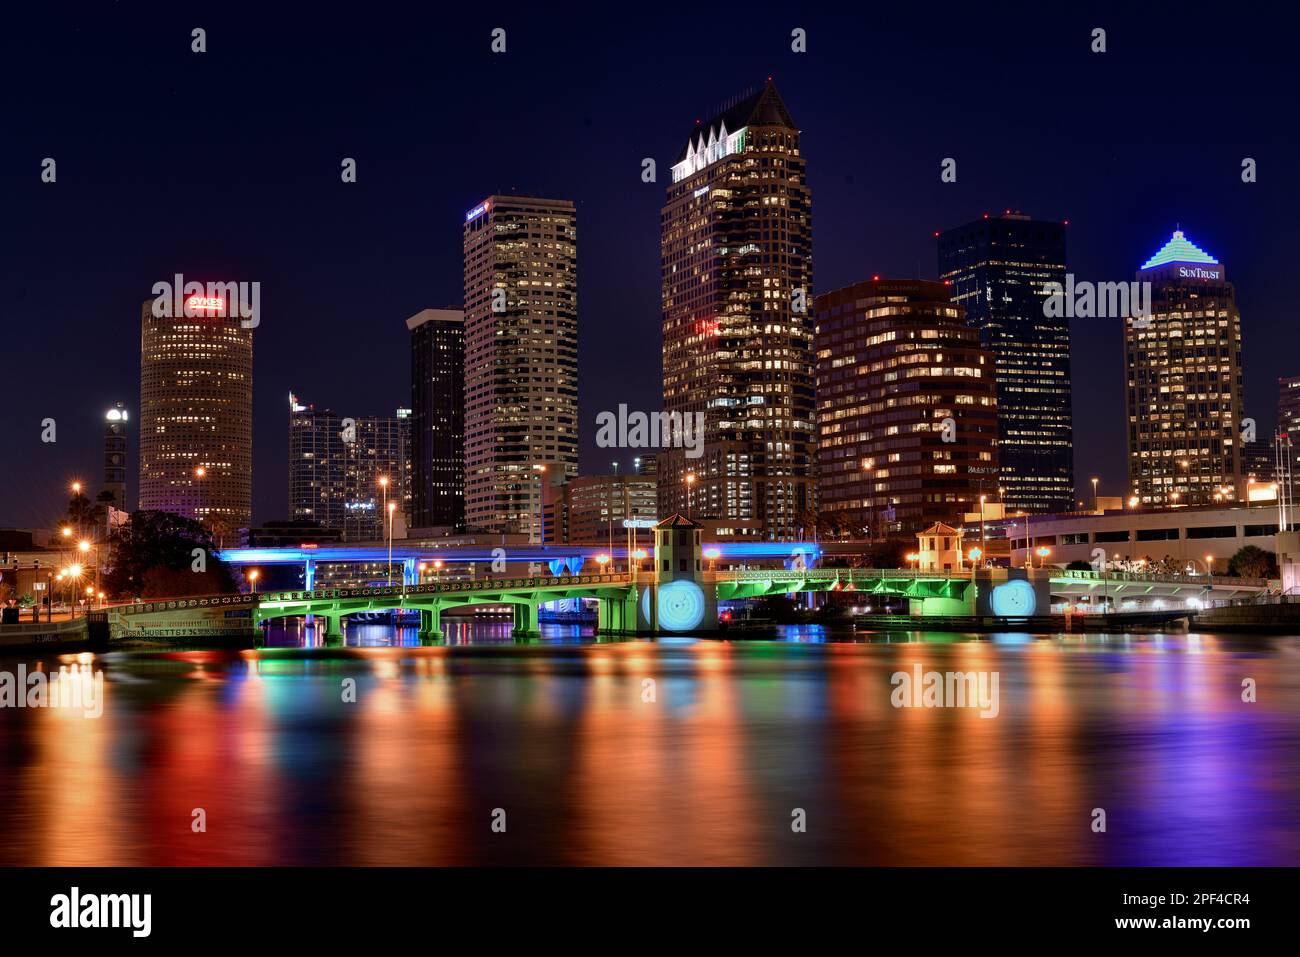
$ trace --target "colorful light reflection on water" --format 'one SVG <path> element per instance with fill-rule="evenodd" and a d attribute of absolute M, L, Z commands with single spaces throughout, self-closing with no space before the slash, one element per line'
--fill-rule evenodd
<path fill-rule="evenodd" d="M 0 865 L 539 864 L 989 864 L 1256 865 L 1300 862 L 1300 638 L 1081 636 L 1052 640 L 1009 634 L 989 638 L 916 633 L 845 642 L 816 628 L 788 629 L 782 641 L 596 641 L 576 627 L 548 628 L 539 642 L 515 644 L 506 621 L 445 624 L 445 643 L 423 648 L 414 630 L 378 624 L 352 626 L 345 647 L 321 648 L 309 629 L 274 632 L 266 648 L 247 651 L 113 652 L 94 658 L 107 677 L 104 715 L 93 720 L 58 710 L 0 709 Z M 920 663 L 927 671 L 996 671 L 1000 677 L 1000 713 L 990 721 L 971 709 L 892 708 L 890 676 Z M 1259 702 L 1241 702 L 1242 679 L 1255 679 Z M 1091 831 L 1094 808 L 1106 810 L 1107 833 Z M 506 810 L 506 834 L 489 827 L 496 807 Z M 790 828 L 796 807 L 807 814 L 806 834 Z M 191 830 L 197 807 L 206 812 L 206 833 Z M 345 678 L 355 681 L 356 703 L 344 702 Z"/>

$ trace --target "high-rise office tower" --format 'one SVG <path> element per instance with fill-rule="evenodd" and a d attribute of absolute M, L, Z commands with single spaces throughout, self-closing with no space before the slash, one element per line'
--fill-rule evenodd
<path fill-rule="evenodd" d="M 1066 249 L 1065 223 L 1036 220 L 1010 209 L 1000 216 L 986 217 L 938 235 L 938 267 L 941 280 L 947 283 L 952 301 L 964 308 L 967 323 L 979 331 L 982 345 L 993 354 L 997 387 L 1000 473 L 997 482 L 1006 509 L 1033 512 L 1064 511 L 1071 506 L 1074 489 L 1069 318 L 1046 316 L 1047 283 L 1065 283 Z"/>
<path fill-rule="evenodd" d="M 1277 415 L 1278 431 L 1290 434 L 1298 446 L 1300 446 L 1300 375 L 1291 377 L 1279 377 L 1278 382 L 1278 396 Z"/>
<path fill-rule="evenodd" d="M 819 296 L 816 301 L 818 496 L 820 513 L 842 513 L 847 523 L 865 525 L 874 536 L 893 531 L 911 532 L 936 522 L 955 522 L 978 506 L 980 494 L 994 495 L 997 478 L 997 404 L 993 355 L 981 345 L 979 333 L 963 321 L 962 309 L 949 300 L 949 288 L 940 282 L 872 280 Z"/>
<path fill-rule="evenodd" d="M 222 542 L 232 542 L 251 520 L 252 434 L 252 329 L 242 327 L 240 318 L 210 314 L 205 306 L 194 317 L 153 315 L 154 300 L 147 300 L 142 309 L 139 474 L 139 507 L 199 518 Z"/>
<path fill-rule="evenodd" d="M 471 528 L 542 536 L 542 482 L 578 474 L 578 409 L 576 212 L 572 201 L 494 194 L 467 212 L 463 229 L 464 272 L 465 522 Z"/>
<path fill-rule="evenodd" d="M 664 410 L 693 425 L 703 415 L 702 455 L 681 446 L 664 450 L 659 461 L 659 515 L 689 512 L 692 518 L 711 520 L 719 537 L 794 538 L 814 500 L 811 202 L 799 132 L 771 80 L 760 89 L 727 107 L 691 131 L 673 168 L 661 217 Z"/>
<path fill-rule="evenodd" d="M 290 392 L 289 476 L 290 510 L 292 520 L 314 520 L 325 528 L 340 530 L 345 541 L 380 541 L 387 537 L 388 521 L 384 507 L 391 502 L 402 516 L 409 514 L 411 494 L 409 484 L 410 410 L 398 408 L 394 417 L 347 417 L 303 403 Z"/>
<path fill-rule="evenodd" d="M 464 311 L 424 309 L 405 321 L 411 336 L 411 461 L 410 492 L 412 512 L 411 524 L 420 528 L 441 527 L 460 530 L 464 525 Z"/>
<path fill-rule="evenodd" d="M 108 494 L 107 504 L 116 509 L 126 510 L 127 439 L 128 413 L 123 403 L 119 402 L 105 414 L 104 451 L 104 471 L 103 492 Z"/>
<path fill-rule="evenodd" d="M 1300 472 L 1300 376 L 1278 378 L 1277 434 L 1274 441 L 1276 466 L 1275 471 L 1279 481 L 1290 478 L 1291 488 L 1288 501 L 1294 503 L 1300 490 L 1300 483 L 1296 477 Z"/>
<path fill-rule="evenodd" d="M 1241 426 L 1244 410 L 1240 320 L 1233 287 L 1226 279 L 1224 266 L 1178 231 L 1137 271 L 1138 282 L 1151 282 L 1150 316 L 1131 316 L 1125 320 L 1129 474 L 1132 491 L 1144 505 L 1206 504 L 1244 498 Z"/>

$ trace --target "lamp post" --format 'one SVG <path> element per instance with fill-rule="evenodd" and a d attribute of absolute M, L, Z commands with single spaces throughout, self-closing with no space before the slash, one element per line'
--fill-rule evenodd
<path fill-rule="evenodd" d="M 985 505 L 987 496 L 982 493 L 979 498 L 980 512 L 980 553 L 983 554 L 986 549 L 985 509 Z"/>
<path fill-rule="evenodd" d="M 633 567 L 633 583 L 635 586 L 637 579 L 637 574 L 640 569 L 641 561 L 645 558 L 647 553 L 644 549 L 636 548 L 632 554 L 632 558 L 636 561 Z"/>
<path fill-rule="evenodd" d="M 710 560 L 710 571 L 716 572 L 716 561 L 720 555 L 720 550 L 715 547 L 711 547 L 705 551 L 703 556 Z"/>
<path fill-rule="evenodd" d="M 538 477 L 539 501 L 539 543 L 543 548 L 545 544 L 545 503 L 544 499 L 545 495 L 545 475 L 547 468 L 546 463 L 539 463 L 532 466 Z"/>
<path fill-rule="evenodd" d="M 257 581 L 260 576 L 260 572 L 254 568 L 248 573 L 248 577 L 250 584 L 251 593 L 256 595 L 256 585 Z"/>
<path fill-rule="evenodd" d="M 70 488 L 75 498 L 79 498 L 83 487 L 81 481 L 74 481 L 70 484 Z M 77 526 L 76 531 L 78 538 L 81 534 L 80 519 L 82 515 L 78 506 Z"/>
<path fill-rule="evenodd" d="M 1045 567 L 1045 560 L 1051 554 L 1051 549 L 1045 546 L 1039 546 L 1036 551 L 1039 557 L 1039 569 Z"/>
<path fill-rule="evenodd" d="M 391 588 L 392 560 L 393 536 L 393 518 L 396 508 L 396 502 L 386 504 L 387 518 L 388 557 L 387 574 L 387 585 Z"/>
<path fill-rule="evenodd" d="M 915 552 L 911 552 L 906 554 L 905 558 L 911 565 L 914 572 L 917 570 L 917 563 L 919 560 L 919 554 Z"/>
<path fill-rule="evenodd" d="M 1094 510 L 1099 510 L 1098 494 L 1099 478 L 1094 476 L 1091 480 L 1094 496 L 1094 501 L 1093 506 Z"/>
<path fill-rule="evenodd" d="M 203 520 L 203 485 L 202 481 L 206 475 L 206 467 L 200 466 L 194 470 L 195 481 L 195 485 L 197 500 L 195 516 L 202 526 Z"/>
<path fill-rule="evenodd" d="M 968 555 L 972 568 L 980 567 L 979 564 L 984 553 L 980 547 L 973 547 L 969 550 Z"/>
<path fill-rule="evenodd" d="M 696 480 L 696 475 L 693 473 L 688 473 L 685 478 L 687 489 L 687 509 L 686 518 L 690 520 L 691 504 L 691 495 L 693 486 Z"/>

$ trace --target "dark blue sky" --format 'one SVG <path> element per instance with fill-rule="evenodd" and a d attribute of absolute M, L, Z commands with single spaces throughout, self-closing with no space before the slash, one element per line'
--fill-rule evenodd
<path fill-rule="evenodd" d="M 735 22 L 740 5 L 564 6 L 559 16 L 483 4 L 484 15 L 449 16 L 433 5 L 292 5 L 294 12 L 219 4 L 98 4 L 7 7 L 0 42 L 0 291 L 4 334 L 0 351 L 0 526 L 47 526 L 60 512 L 64 485 L 74 474 L 99 487 L 101 413 L 119 399 L 138 407 L 139 308 L 155 282 L 171 278 L 261 281 L 263 318 L 255 336 L 255 521 L 286 515 L 287 391 L 345 414 L 382 414 L 409 400 L 406 316 L 460 300 L 462 214 L 488 193 L 513 190 L 575 199 L 579 212 L 580 391 L 584 471 L 607 470 L 610 456 L 595 447 L 595 414 L 622 403 L 652 411 L 660 403 L 658 223 L 667 169 L 698 116 L 772 74 L 801 130 L 813 194 L 815 292 L 868 277 L 935 277 L 934 232 L 1006 207 L 1069 220 L 1069 266 L 1079 279 L 1126 280 L 1180 222 L 1190 238 L 1225 262 L 1243 313 L 1247 412 L 1270 434 L 1278 375 L 1300 374 L 1296 353 L 1297 165 L 1295 24 L 1257 6 L 1065 12 L 1043 6 L 906 4 L 901 12 L 831 16 L 777 3 Z M 1077 478 L 1100 474 L 1103 494 L 1125 487 L 1121 334 L 1116 320 L 1076 320 L 1073 336 Z M 641 158 L 657 158 L 662 181 L 641 183 Z M 340 183 L 341 158 L 358 159 L 359 183 Z M 1108 29 L 1108 53 L 1089 53 L 1090 30 Z M 1259 161 L 1259 183 L 1240 183 L 1242 157 Z M 958 183 L 940 183 L 940 159 L 958 159 Z M 192 27 L 208 30 L 208 53 L 190 53 Z M 507 29 L 508 53 L 489 53 L 489 32 Z M 57 159 L 58 184 L 40 183 L 41 159 Z M 808 30 L 808 53 L 790 52 L 792 28 Z M 57 419 L 58 443 L 40 442 L 40 421 Z"/>

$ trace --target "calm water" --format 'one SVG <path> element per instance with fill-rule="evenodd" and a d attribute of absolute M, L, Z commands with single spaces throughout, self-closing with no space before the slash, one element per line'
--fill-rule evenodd
<path fill-rule="evenodd" d="M 1044 640 L 1006 634 L 979 641 L 932 633 L 839 643 L 815 628 L 786 631 L 781 641 L 593 641 L 574 628 L 555 628 L 533 644 L 513 644 L 506 623 L 450 628 L 446 645 L 420 647 L 413 632 L 375 625 L 353 628 L 345 648 L 301 650 L 302 631 L 276 632 L 269 648 L 244 652 L 113 652 L 87 660 L 106 675 L 102 718 L 57 709 L 0 709 L 0 865 L 559 864 L 1165 864 L 1300 864 L 1300 638 L 1097 636 Z M 927 670 L 998 672 L 999 715 L 987 720 L 971 709 L 892 708 L 890 676 L 919 664 Z M 1241 702 L 1242 679 L 1257 682 L 1258 704 Z M 1107 811 L 1106 834 L 1091 831 L 1093 808 Z M 795 808 L 806 813 L 807 833 L 790 829 Z M 196 807 L 206 812 L 206 833 L 191 830 Z M 506 833 L 490 828 L 497 808 L 505 811 Z M 2 672 L 34 660 L 0 657 Z M 355 679 L 356 703 L 341 700 L 348 679 Z M 44 658 L 47 669 L 74 659 Z"/>

